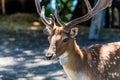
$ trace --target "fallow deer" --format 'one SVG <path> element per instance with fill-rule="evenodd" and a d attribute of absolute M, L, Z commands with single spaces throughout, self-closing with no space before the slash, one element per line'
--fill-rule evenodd
<path fill-rule="evenodd" d="M 91 8 L 91 6 L 88 0 L 84 0 L 88 10 L 88 12 L 85 16 L 77 18 L 67 23 L 64 23 L 60 18 L 58 11 L 58 9 L 56 9 L 56 16 L 55 14 L 56 20 L 55 19 L 53 15 L 50 16 L 50 18 L 46 18 L 44 14 L 45 12 L 44 7 L 41 8 L 38 0 L 35 0 L 37 10 L 39 14 L 41 20 L 46 26 L 45 30 L 43 31 L 49 35 L 48 39 L 50 44 L 49 48 L 46 54 L 47 59 L 51 60 L 55 60 L 56 58 L 60 58 L 60 62 L 64 70 L 70 78 L 72 80 L 120 80 L 120 42 L 116 42 L 104 44 L 93 45 L 89 47 L 84 48 L 80 48 L 77 44 L 75 38 L 76 34 L 77 36 L 78 28 L 72 28 L 76 25 L 82 22 L 86 21 L 96 14 L 98 12 L 102 10 L 111 5 L 112 1 L 113 0 L 98 0 L 95 6 L 96 7 Z"/>

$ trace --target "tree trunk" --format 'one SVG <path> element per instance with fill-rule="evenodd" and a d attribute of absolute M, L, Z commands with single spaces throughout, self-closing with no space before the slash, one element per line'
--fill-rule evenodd
<path fill-rule="evenodd" d="M 6 14 L 5 7 L 5 0 L 1 0 L 2 2 L 1 1 L 2 5 L 2 14 L 5 15 Z"/>
<path fill-rule="evenodd" d="M 105 24 L 105 10 L 101 11 L 92 18 L 92 21 L 90 27 L 89 35 L 89 39 L 96 40 L 97 40 L 101 37 L 100 36 L 101 31 Z"/>
<path fill-rule="evenodd" d="M 113 10 L 113 26 L 117 28 L 118 28 L 120 24 L 119 21 L 120 23 L 119 18 L 119 12 L 117 8 L 115 7 Z"/>
<path fill-rule="evenodd" d="M 89 34 L 89 39 L 94 40 L 98 40 L 100 38 L 100 34 L 101 30 L 105 25 L 105 14 L 106 10 L 103 10 L 101 11 L 94 16 L 91 21 L 90 29 Z"/>

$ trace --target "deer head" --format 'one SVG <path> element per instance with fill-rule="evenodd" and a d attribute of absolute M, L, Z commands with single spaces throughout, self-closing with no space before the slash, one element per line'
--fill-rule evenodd
<path fill-rule="evenodd" d="M 72 28 L 76 25 L 85 21 L 86 21 L 92 17 L 98 12 L 104 9 L 109 6 L 111 6 L 111 4 L 112 0 L 98 0 L 95 6 L 92 8 L 88 0 L 84 0 L 88 10 L 88 13 L 81 17 L 75 19 L 67 23 L 63 22 L 60 18 L 59 13 L 57 7 L 56 9 L 56 13 L 55 18 L 51 13 L 50 18 L 45 17 L 45 8 L 43 5 L 42 10 L 39 3 L 39 0 L 35 0 L 37 11 L 39 15 L 41 20 L 46 26 L 47 27 L 43 30 L 44 32 L 44 33 L 48 34 L 48 38 L 50 45 L 48 50 L 46 54 L 46 57 L 49 59 L 53 59 L 63 55 L 67 55 L 65 54 L 66 50 L 67 50 L 71 49 L 74 45 L 74 41 L 75 43 L 74 39 L 77 34 L 78 30 L 78 28 Z M 58 22 L 55 22 L 56 21 Z M 56 25 L 57 24 L 59 25 Z"/>

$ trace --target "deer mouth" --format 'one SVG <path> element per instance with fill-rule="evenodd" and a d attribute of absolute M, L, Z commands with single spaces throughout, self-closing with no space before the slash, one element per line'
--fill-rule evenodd
<path fill-rule="evenodd" d="M 53 55 L 49 55 L 51 56 L 46 56 L 47 61 L 48 60 L 51 60 L 53 57 Z"/>
<path fill-rule="evenodd" d="M 45 56 L 47 60 L 54 60 L 56 58 L 56 54 L 54 53 L 49 54 L 51 53 L 45 55 Z"/>

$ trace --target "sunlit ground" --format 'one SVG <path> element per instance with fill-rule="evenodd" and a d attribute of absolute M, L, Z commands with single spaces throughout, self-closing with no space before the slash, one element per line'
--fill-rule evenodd
<path fill-rule="evenodd" d="M 31 14 L 25 14 L 17 13 L 17 14 L 2 16 L 0 16 L 0 58 L 0 79 L 5 80 L 66 80 L 68 79 L 66 75 L 63 70 L 58 61 L 50 62 L 51 61 L 46 61 L 44 57 L 44 54 L 47 49 L 49 44 L 47 40 L 47 36 L 43 34 L 42 29 L 43 29 L 43 25 L 39 22 L 39 20 L 38 16 Z M 92 41 L 88 40 L 88 30 L 90 30 L 86 27 L 80 26 L 80 29 L 79 34 L 76 39 L 80 46 L 85 46 L 98 43 L 106 43 L 120 40 L 120 30 L 114 29 L 104 29 L 101 35 L 102 36 L 100 40 L 96 41 Z"/>
<path fill-rule="evenodd" d="M 49 62 L 45 60 L 44 56 L 44 52 L 48 47 L 47 37 L 42 33 L 42 27 L 37 16 L 32 14 L 25 14 L 17 13 L 17 14 L 2 16 L 0 16 L 0 55 L 0 79 L 5 80 L 60 80 L 66 80 L 66 76 L 63 71 L 61 66 L 59 65 L 58 61 L 53 62 Z"/>
<path fill-rule="evenodd" d="M 59 78 L 63 79 L 65 78 L 64 73 L 61 67 L 56 60 L 56 62 L 49 62 L 45 60 L 44 55 L 44 51 L 46 50 L 47 46 L 43 37 L 41 40 L 41 36 L 37 37 L 32 36 L 23 34 L 20 33 L 20 34 L 13 33 L 3 32 L 0 37 L 0 78 L 4 80 L 47 80 L 51 79 L 53 80 Z"/>

